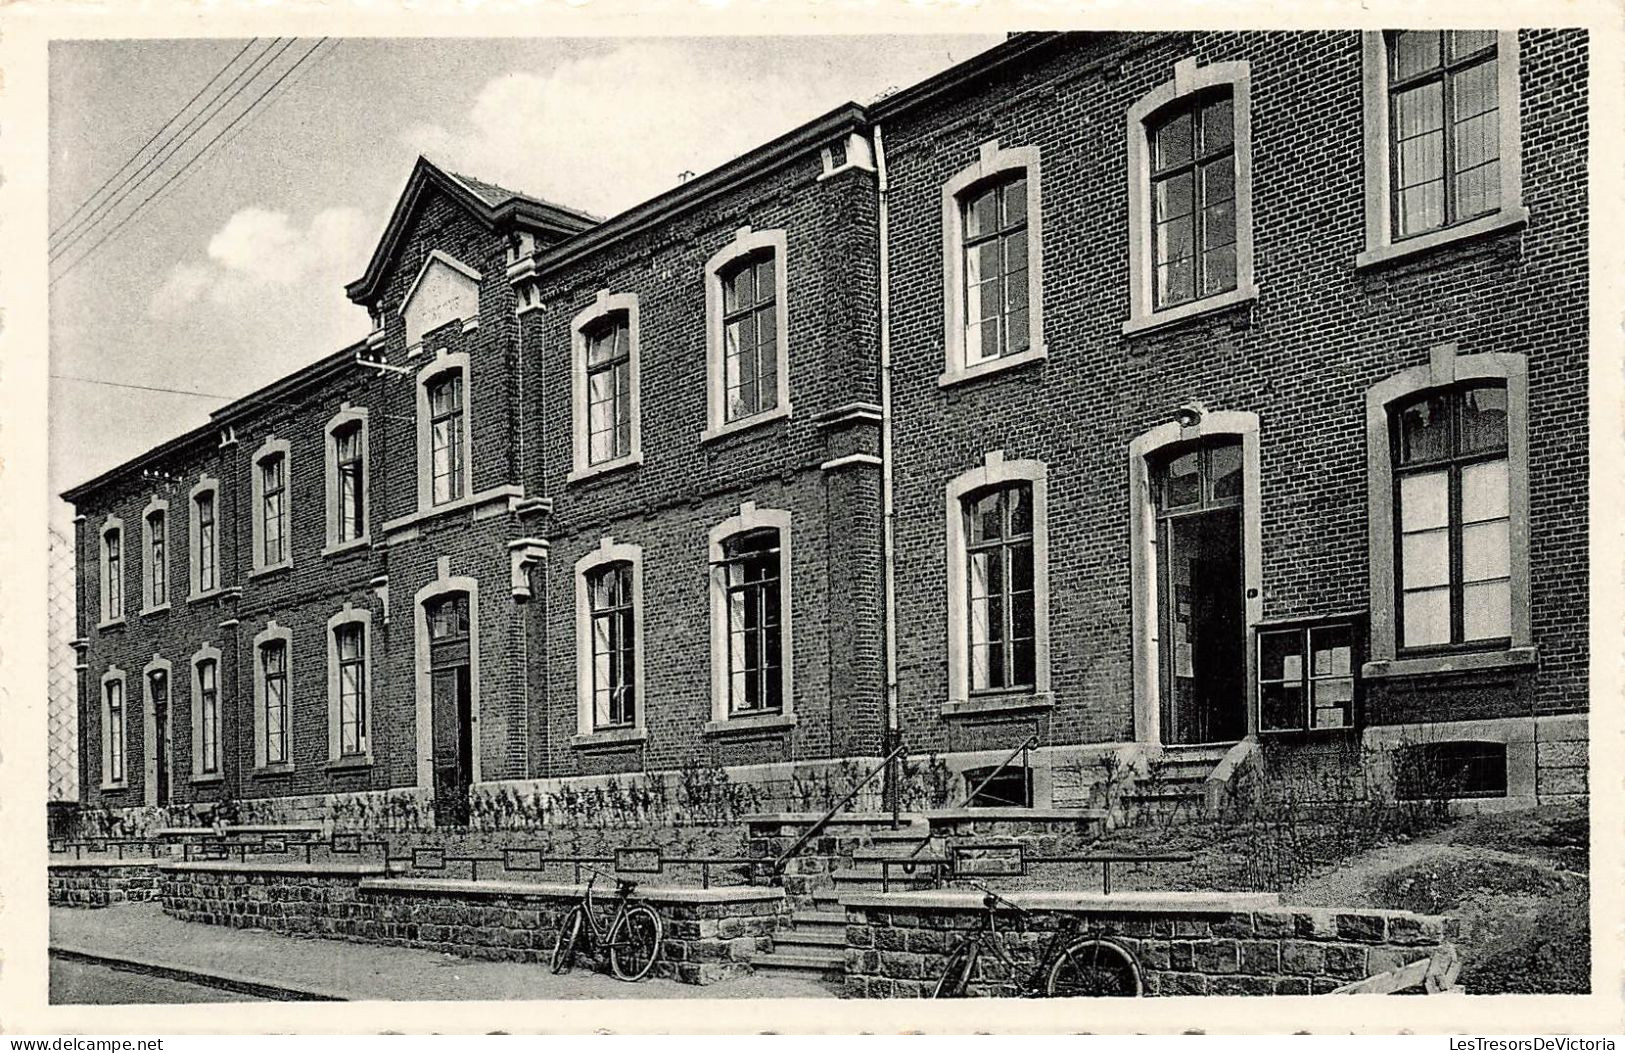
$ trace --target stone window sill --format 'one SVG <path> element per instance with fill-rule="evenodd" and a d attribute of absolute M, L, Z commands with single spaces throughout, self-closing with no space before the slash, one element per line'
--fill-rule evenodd
<path fill-rule="evenodd" d="M 944 388 L 972 381 L 1047 359 L 1047 344 L 1040 343 L 1024 351 L 967 365 L 956 365 L 939 375 L 937 385 Z"/>
<path fill-rule="evenodd" d="M 1521 205 L 1513 205 L 1499 212 L 1477 218 L 1468 222 L 1388 244 L 1369 247 L 1356 257 L 1356 269 L 1364 269 L 1407 258 L 1445 246 L 1481 236 L 1522 227 L 1528 221 L 1528 210 Z"/>
<path fill-rule="evenodd" d="M 727 719 L 710 721 L 704 727 L 704 734 L 708 736 L 725 736 L 733 734 L 747 734 L 756 732 L 789 730 L 798 723 L 794 714 L 778 713 L 768 713 L 732 717 Z"/>
<path fill-rule="evenodd" d="M 292 775 L 296 767 L 290 762 L 284 762 L 264 765 L 257 767 L 252 771 L 256 777 L 272 777 Z"/>
<path fill-rule="evenodd" d="M 121 628 L 125 626 L 126 622 L 124 617 L 121 615 L 117 617 L 99 622 L 97 626 L 99 630 L 105 630 L 115 628 Z"/>
<path fill-rule="evenodd" d="M 249 579 L 256 579 L 270 576 L 291 570 L 292 564 L 291 559 L 279 563 L 255 568 L 249 574 Z"/>
<path fill-rule="evenodd" d="M 635 450 L 626 455 L 599 463 L 579 467 L 571 471 L 566 478 L 567 485 L 640 465 L 644 459 L 641 450 Z"/>
<path fill-rule="evenodd" d="M 321 554 L 324 558 L 365 549 L 370 545 L 370 536 L 365 535 L 342 542 L 334 542 L 323 548 Z"/>
<path fill-rule="evenodd" d="M 198 785 L 211 784 L 223 782 L 224 777 L 222 772 L 215 772 L 194 774 L 189 781 L 194 785 Z"/>
<path fill-rule="evenodd" d="M 472 509 L 476 518 L 480 518 L 479 513 L 482 506 L 495 503 L 511 506 L 524 496 L 522 487 L 512 484 L 505 484 L 438 504 L 420 508 L 417 512 L 382 523 L 381 532 L 387 536 L 437 518 Z"/>
<path fill-rule="evenodd" d="M 373 757 L 369 754 L 357 754 L 328 760 L 323 767 L 330 771 L 346 771 L 370 769 L 374 763 Z"/>
<path fill-rule="evenodd" d="M 142 617 L 146 617 L 162 613 L 168 613 L 171 609 L 171 604 L 167 601 L 161 604 L 149 607 L 144 607 L 140 612 Z"/>
<path fill-rule="evenodd" d="M 1538 660 L 1537 650 L 1531 645 L 1502 650 L 1435 654 L 1423 656 L 1367 661 L 1361 668 L 1361 676 L 1366 679 L 1378 679 L 1413 676 L 1427 676 L 1535 667 Z"/>
<path fill-rule="evenodd" d="M 645 742 L 648 737 L 646 729 L 637 727 L 603 729 L 575 735 L 571 740 L 572 749 L 588 751 L 598 749 L 609 749 L 639 744 Z"/>
<path fill-rule="evenodd" d="M 127 782 L 119 782 L 117 783 L 104 784 L 99 787 L 100 792 L 105 793 L 122 793 L 127 792 L 130 788 Z"/>
<path fill-rule="evenodd" d="M 968 699 L 952 700 L 943 705 L 941 713 L 944 717 L 958 717 L 1051 709 L 1055 703 L 1052 691 L 1036 692 L 1018 692 L 1000 695 L 974 696 Z"/>
<path fill-rule="evenodd" d="M 779 420 L 789 418 L 791 414 L 791 406 L 787 403 L 748 417 L 724 423 L 706 429 L 700 433 L 700 443 L 707 443 Z"/>
<path fill-rule="evenodd" d="M 1146 314 L 1133 317 L 1123 323 L 1122 329 L 1123 335 L 1136 335 L 1155 331 L 1193 319 L 1253 302 L 1258 298 L 1256 286 L 1247 285 L 1228 292 Z"/>
<path fill-rule="evenodd" d="M 186 602 L 191 603 L 220 597 L 224 591 L 223 587 L 217 586 L 215 588 L 201 592 L 189 594 Z"/>

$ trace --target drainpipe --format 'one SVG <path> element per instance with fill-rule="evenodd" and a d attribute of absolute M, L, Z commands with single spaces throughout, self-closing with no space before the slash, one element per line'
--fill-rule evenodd
<path fill-rule="evenodd" d="M 881 403 L 881 474 L 883 513 L 884 633 L 887 751 L 895 749 L 900 735 L 897 665 L 895 580 L 893 424 L 889 274 L 889 244 L 888 177 L 882 127 L 876 122 L 873 133 L 877 181 L 879 256 L 879 332 Z M 895 828 L 901 790 L 893 770 L 888 779 Z"/>

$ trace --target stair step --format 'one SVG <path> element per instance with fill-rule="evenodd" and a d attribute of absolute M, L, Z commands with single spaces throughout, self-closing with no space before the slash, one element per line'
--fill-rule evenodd
<path fill-rule="evenodd" d="M 799 928 L 804 926 L 808 927 L 831 926 L 844 928 L 846 924 L 846 917 L 844 911 L 838 909 L 826 911 L 794 911 L 790 916 L 793 925 Z"/>
<path fill-rule="evenodd" d="M 839 931 L 826 927 L 781 930 L 773 935 L 775 950 L 798 949 L 844 948 L 847 941 L 844 924 Z"/>
<path fill-rule="evenodd" d="M 809 971 L 822 973 L 845 972 L 845 953 L 787 952 L 775 951 L 770 953 L 760 953 L 753 956 L 751 964 L 755 970 L 780 970 Z"/>
<path fill-rule="evenodd" d="M 916 826 L 903 826 L 896 830 L 886 829 L 881 829 L 870 834 L 870 840 L 875 842 L 896 841 L 906 841 L 915 842 L 928 839 L 931 835 L 929 824 L 920 824 Z"/>

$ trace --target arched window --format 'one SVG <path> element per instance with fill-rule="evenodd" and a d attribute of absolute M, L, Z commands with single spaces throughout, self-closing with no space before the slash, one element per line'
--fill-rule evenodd
<path fill-rule="evenodd" d="M 1034 537 L 1032 484 L 1020 482 L 975 492 L 963 501 L 969 616 L 966 627 L 971 692 L 1001 692 L 1034 686 L 1036 629 L 1033 543 Z"/>
<path fill-rule="evenodd" d="M 701 439 L 707 440 L 790 414 L 788 343 L 787 239 L 785 230 L 754 231 L 747 227 L 707 261 L 708 426 Z"/>
<path fill-rule="evenodd" d="M 428 392 L 430 414 L 431 488 L 433 504 L 445 503 L 462 497 L 465 491 L 466 453 L 462 440 L 464 405 L 463 378 L 461 372 L 449 371 L 430 382 Z"/>
<path fill-rule="evenodd" d="M 124 612 L 124 558 L 122 521 L 116 517 L 110 517 L 104 522 L 101 532 L 101 627 L 122 621 Z"/>
<path fill-rule="evenodd" d="M 572 319 L 573 376 L 572 393 L 574 427 L 572 481 L 641 462 L 641 450 L 638 297 L 634 294 L 613 294 L 600 290 L 593 304 Z"/>
<path fill-rule="evenodd" d="M 1174 66 L 1174 77 L 1135 102 L 1127 114 L 1130 259 L 1130 317 L 1123 327 L 1126 334 L 1152 329 L 1196 315 L 1237 305 L 1257 297 L 1253 281 L 1250 65 L 1242 60 L 1198 66 L 1195 59 L 1185 59 Z"/>
<path fill-rule="evenodd" d="M 253 458 L 252 479 L 253 513 L 252 518 L 254 572 L 260 573 L 290 566 L 292 562 L 290 529 L 292 507 L 289 468 L 290 447 L 288 441 L 272 439 L 264 443 Z"/>
<path fill-rule="evenodd" d="M 368 411 L 364 408 L 351 408 L 347 406 L 332 418 L 327 424 L 325 553 L 364 543 L 369 533 Z"/>
<path fill-rule="evenodd" d="M 759 509 L 747 501 L 738 514 L 712 528 L 709 539 L 711 564 L 713 724 L 708 731 L 725 731 L 730 723 L 791 722 L 793 705 L 791 516 L 785 510 Z"/>

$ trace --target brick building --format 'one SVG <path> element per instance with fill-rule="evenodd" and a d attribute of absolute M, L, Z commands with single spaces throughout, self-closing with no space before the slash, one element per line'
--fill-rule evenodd
<path fill-rule="evenodd" d="M 997 792 L 1039 807 L 1096 803 L 1100 759 L 1182 758 L 1210 771 L 1247 755 L 1288 758 L 1396 746 L 1451 770 L 1453 793 L 1525 801 L 1585 793 L 1587 678 L 1586 34 L 1538 32 L 1026 34 L 874 105 L 847 104 L 651 201 L 604 221 L 419 162 L 352 299 L 374 319 L 368 338 L 217 412 L 209 423 L 77 488 L 83 800 L 115 808 L 261 798 L 308 816 L 392 796 L 456 822 L 474 793 L 700 766 L 763 782 L 883 755 L 894 732 L 968 784 L 1033 735 L 1038 747 Z"/>

